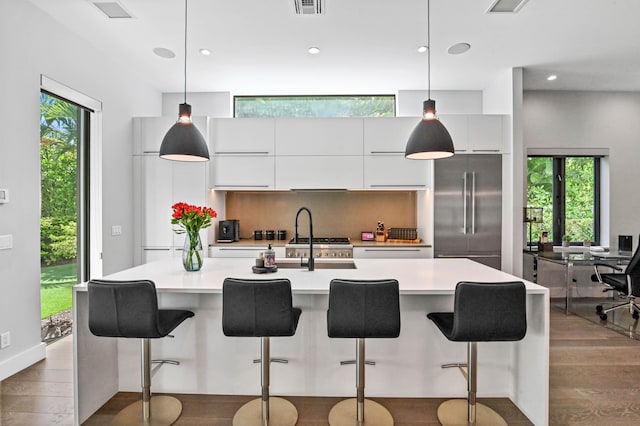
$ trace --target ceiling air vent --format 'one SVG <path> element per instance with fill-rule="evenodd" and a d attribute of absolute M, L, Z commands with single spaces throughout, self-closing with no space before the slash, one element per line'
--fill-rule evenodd
<path fill-rule="evenodd" d="M 302 14 L 306 15 L 313 14 L 322 14 L 322 0 L 294 0 L 295 10 L 296 14 Z"/>
<path fill-rule="evenodd" d="M 99 1 L 92 1 L 93 4 L 105 14 L 108 18 L 113 19 L 131 19 L 132 15 L 127 12 L 120 2 L 116 1 L 101 2 Z"/>
<path fill-rule="evenodd" d="M 519 11 L 524 5 L 528 0 L 494 0 L 488 9 L 486 13 L 515 13 Z"/>

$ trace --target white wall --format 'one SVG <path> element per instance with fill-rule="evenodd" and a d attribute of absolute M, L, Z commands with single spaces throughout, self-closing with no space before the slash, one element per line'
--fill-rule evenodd
<path fill-rule="evenodd" d="M 14 249 L 0 251 L 0 333 L 11 331 L 12 345 L 0 351 L 0 380 L 18 371 L 45 354 L 40 342 L 39 192 L 40 188 L 39 157 L 39 108 L 40 74 L 45 75 L 102 102 L 103 194 L 103 230 L 110 230 L 111 225 L 122 225 L 122 236 L 114 237 L 103 231 L 104 273 L 111 273 L 131 266 L 133 253 L 132 224 L 132 117 L 138 115 L 160 115 L 161 95 L 149 86 L 127 66 L 118 64 L 118 58 L 105 57 L 98 47 L 89 45 L 28 2 L 11 2 L 2 0 L 0 4 L 0 52 L 4 53 L 0 66 L 0 92 L 4 96 L 0 106 L 0 187 L 10 189 L 11 202 L 0 206 L 0 235 L 13 234 Z"/>
<path fill-rule="evenodd" d="M 483 114 L 504 114 L 510 116 L 509 125 L 504 128 L 505 150 L 503 157 L 502 194 L 502 270 L 520 276 L 522 272 L 522 259 L 521 252 L 522 237 L 518 231 L 521 226 L 520 217 L 522 192 L 520 189 L 522 182 L 520 161 L 522 148 L 520 127 L 513 124 L 518 122 L 519 113 L 522 108 L 522 69 L 517 68 L 506 70 L 496 77 L 492 83 L 483 91 Z"/>
<path fill-rule="evenodd" d="M 524 93 L 524 119 L 523 124 L 525 151 L 530 148 L 600 148 L 609 150 L 609 199 L 610 229 L 609 240 L 601 243 L 617 249 L 617 238 L 619 234 L 632 235 L 636 246 L 640 232 L 640 220 L 637 212 L 640 211 L 640 197 L 635 189 L 640 179 L 640 92 L 584 92 L 562 91 L 529 91 Z"/>
<path fill-rule="evenodd" d="M 229 92 L 187 92 L 187 103 L 192 106 L 192 116 L 223 117 L 233 117 L 233 110 L 232 99 Z M 184 93 L 162 93 L 162 116 L 173 116 L 178 117 L 179 105 L 184 102 Z"/>
<path fill-rule="evenodd" d="M 436 101 L 436 109 L 438 115 L 447 114 L 482 114 L 483 101 L 482 98 L 482 91 L 435 91 L 431 90 L 431 98 Z M 425 90 L 399 90 L 396 99 L 396 116 L 413 116 L 418 117 L 422 115 L 423 102 L 428 99 L 428 92 Z"/>

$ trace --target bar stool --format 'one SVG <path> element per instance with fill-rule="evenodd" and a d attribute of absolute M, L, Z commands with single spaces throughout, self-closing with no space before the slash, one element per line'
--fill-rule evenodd
<path fill-rule="evenodd" d="M 226 336 L 243 337 L 261 337 L 261 358 L 253 363 L 261 362 L 261 383 L 262 389 L 261 398 L 250 401 L 241 407 L 233 417 L 233 426 L 251 426 L 255 425 L 270 426 L 292 426 L 296 424 L 298 415 L 295 405 L 282 398 L 270 398 L 269 392 L 270 374 L 270 362 L 288 363 L 287 359 L 270 359 L 270 337 L 281 336 L 294 336 L 301 313 L 299 308 L 292 307 L 291 285 L 289 279 L 275 279 L 267 280 L 226 278 L 223 283 L 223 305 L 222 322 L 223 332 Z"/>
<path fill-rule="evenodd" d="M 115 425 L 171 425 L 178 419 L 182 410 L 182 404 L 178 399 L 170 396 L 151 396 L 151 350 L 150 339 L 166 337 L 180 324 L 188 318 L 193 317 L 194 313 L 188 310 L 158 309 L 156 288 L 154 282 L 147 280 L 125 281 L 91 280 L 88 284 L 89 306 L 89 328 L 92 334 L 104 337 L 141 338 L 141 373 L 142 399 L 126 407 L 118 413 L 111 423 Z M 178 361 L 160 361 L 158 362 L 179 365 Z"/>
<path fill-rule="evenodd" d="M 364 394 L 365 384 L 365 364 L 376 365 L 372 362 L 365 361 L 365 338 L 398 338 L 400 330 L 399 287 L 398 281 L 393 279 L 377 280 L 353 280 L 335 279 L 330 282 L 329 307 L 327 314 L 327 328 L 329 338 L 356 338 L 356 398 L 346 399 L 336 404 L 329 413 L 328 421 L 331 426 L 348 425 L 366 425 L 385 426 L 394 424 L 393 418 L 388 410 L 380 404 L 365 398 Z M 354 363 L 351 361 L 342 361 L 341 365 Z"/>
<path fill-rule="evenodd" d="M 476 402 L 477 382 L 477 342 L 518 341 L 524 338 L 527 329 L 526 314 L 526 294 L 525 285 L 521 282 L 480 283 L 476 282 L 459 282 L 455 288 L 454 312 L 434 312 L 427 315 L 435 324 L 448 340 L 467 342 L 467 363 L 444 364 L 442 368 L 458 367 L 467 380 L 468 388 L 468 400 L 458 399 L 445 401 L 438 408 L 437 413 L 440 423 L 445 426 L 453 425 L 506 426 L 506 422 L 498 413 L 486 406 Z"/>

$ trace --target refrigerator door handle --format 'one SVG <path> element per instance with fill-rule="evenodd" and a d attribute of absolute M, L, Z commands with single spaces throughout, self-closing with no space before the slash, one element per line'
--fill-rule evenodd
<path fill-rule="evenodd" d="M 467 190 L 467 173 L 465 170 L 463 173 L 463 193 L 462 191 L 463 199 L 463 227 L 462 232 L 465 236 L 467 233 L 467 195 L 468 197 Z"/>
<path fill-rule="evenodd" d="M 475 212 L 476 198 L 475 184 L 476 180 L 476 172 L 474 171 L 470 174 L 472 174 L 471 189 L 471 234 L 474 235 L 475 233 L 475 222 L 476 216 Z"/>

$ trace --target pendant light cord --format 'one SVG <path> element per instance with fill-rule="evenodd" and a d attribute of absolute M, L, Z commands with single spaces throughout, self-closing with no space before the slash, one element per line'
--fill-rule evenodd
<path fill-rule="evenodd" d="M 428 56 L 428 99 L 431 99 L 430 92 L 430 56 L 431 52 L 430 33 L 430 0 L 427 0 L 427 46 L 428 52 L 427 50 Z"/>
<path fill-rule="evenodd" d="M 187 6 L 188 2 L 189 1 L 185 0 L 185 15 L 184 22 L 185 20 L 184 31 L 184 102 L 186 105 L 187 78 Z"/>

